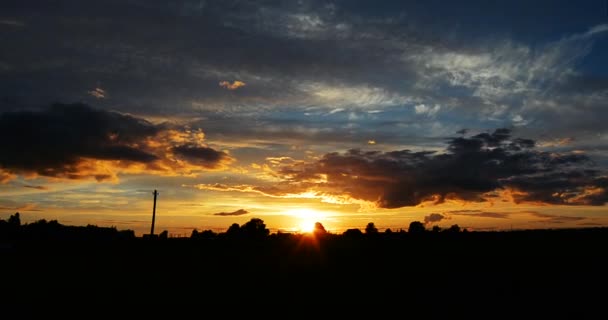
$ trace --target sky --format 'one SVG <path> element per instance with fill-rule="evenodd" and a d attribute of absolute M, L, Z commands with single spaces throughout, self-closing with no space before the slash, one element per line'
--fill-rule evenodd
<path fill-rule="evenodd" d="M 24 223 L 45 219 L 71 225 L 95 225 L 134 230 L 139 236 L 150 231 L 154 189 L 159 191 L 155 230 L 167 230 L 172 236 L 188 236 L 193 229 L 223 232 L 232 224 L 260 217 L 271 231 L 302 232 L 317 221 L 335 233 L 373 223 L 378 229 L 406 230 L 412 220 L 444 228 L 455 224 L 471 230 L 494 230 L 608 226 L 608 62 L 608 3 L 604 0 L 582 1 L 240 1 L 159 1 L 141 0 L 73 1 L 6 1 L 0 4 L 0 137 L 0 219 L 19 211 Z"/>

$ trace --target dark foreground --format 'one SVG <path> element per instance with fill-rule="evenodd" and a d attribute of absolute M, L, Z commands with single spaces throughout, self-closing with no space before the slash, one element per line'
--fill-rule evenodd
<path fill-rule="evenodd" d="M 225 318 L 248 313 L 251 317 L 292 318 L 310 314 L 323 317 L 396 315 L 402 318 L 420 318 L 414 315 L 461 316 L 547 318 L 556 315 L 574 318 L 596 318 L 598 308 L 607 302 L 608 266 L 608 229 L 583 229 L 579 230 L 438 234 L 429 232 L 422 234 L 365 235 L 353 237 L 327 235 L 317 239 L 311 236 L 274 235 L 261 239 L 160 239 L 68 240 L 20 241 L 3 244 L 0 254 L 2 281 L 2 309 L 16 311 L 23 315 L 43 312 L 48 315 L 87 312 L 97 316 L 105 315 L 117 318 L 134 314 L 138 318 L 168 313 L 170 320 L 187 314 L 202 317 L 219 313 Z"/>

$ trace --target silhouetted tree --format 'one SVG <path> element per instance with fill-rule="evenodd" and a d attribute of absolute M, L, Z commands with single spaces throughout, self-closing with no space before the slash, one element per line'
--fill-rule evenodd
<path fill-rule="evenodd" d="M 441 227 L 436 225 L 434 227 L 433 225 L 432 231 L 437 233 L 441 231 Z"/>
<path fill-rule="evenodd" d="M 202 239 L 212 239 L 216 238 L 217 234 L 211 230 L 205 230 L 201 232 L 200 232 L 198 236 Z"/>
<path fill-rule="evenodd" d="M 391 234 L 394 232 L 389 228 L 387 228 L 384 233 L 387 234 Z"/>
<path fill-rule="evenodd" d="M 351 228 L 353 229 L 346 229 L 348 230 L 344 231 L 343 236 L 348 237 L 354 238 L 362 236 L 363 234 L 361 230 L 356 228 Z"/>
<path fill-rule="evenodd" d="M 378 234 L 378 230 L 373 222 L 369 222 L 366 226 L 365 231 L 366 234 Z"/>
<path fill-rule="evenodd" d="M 226 234 L 227 236 L 232 237 L 238 236 L 240 233 L 240 226 L 236 223 L 234 223 L 227 229 Z"/>
<path fill-rule="evenodd" d="M 19 212 L 14 213 L 16 214 L 10 216 L 8 220 L 8 224 L 13 227 L 17 227 L 21 226 L 21 223 L 20 216 Z"/>
<path fill-rule="evenodd" d="M 241 226 L 241 232 L 248 237 L 261 238 L 268 236 L 270 232 L 267 228 L 263 220 L 259 218 L 252 218 L 251 220 Z"/>
<path fill-rule="evenodd" d="M 460 231 L 460 227 L 456 224 L 453 225 L 449 228 L 445 231 L 447 232 L 454 233 L 459 233 Z"/>
<path fill-rule="evenodd" d="M 414 221 L 410 223 L 408 231 L 411 234 L 418 234 L 423 233 L 426 231 L 425 227 L 423 223 L 419 221 Z"/>
<path fill-rule="evenodd" d="M 322 237 L 326 235 L 327 233 L 327 232 L 324 226 L 319 222 L 315 222 L 314 226 L 313 233 L 316 237 Z"/>
<path fill-rule="evenodd" d="M 190 238 L 198 238 L 199 234 L 200 233 L 196 230 L 198 229 L 193 229 L 191 234 Z"/>

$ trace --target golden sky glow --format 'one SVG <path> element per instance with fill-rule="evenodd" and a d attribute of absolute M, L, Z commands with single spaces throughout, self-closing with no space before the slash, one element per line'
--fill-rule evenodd
<path fill-rule="evenodd" d="M 6 49 L 0 52 L 0 219 L 20 211 L 24 222 L 44 219 L 79 225 L 93 224 L 135 230 L 139 236 L 149 231 L 153 190 L 159 190 L 156 227 L 177 235 L 189 235 L 193 229 L 223 231 L 233 224 L 260 217 L 272 231 L 304 232 L 320 221 L 330 233 L 374 224 L 380 229 L 406 229 L 411 221 L 423 221 L 427 227 L 454 225 L 474 230 L 608 226 L 608 140 L 606 104 L 608 100 L 607 25 L 595 3 L 513 6 L 476 1 L 435 4 L 396 1 L 368 4 L 347 1 L 328 4 L 307 0 L 281 3 L 248 1 L 181 1 L 177 3 L 121 1 L 91 10 L 88 4 L 69 2 L 70 11 L 63 11 L 63 0 L 56 6 L 23 5 L 1 8 L 0 29 Z M 444 10 L 443 19 L 428 19 L 439 10 Z M 483 28 L 469 18 L 484 7 L 476 17 Z"/>

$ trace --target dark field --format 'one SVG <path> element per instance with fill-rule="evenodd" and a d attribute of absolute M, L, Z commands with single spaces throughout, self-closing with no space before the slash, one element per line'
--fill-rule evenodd
<path fill-rule="evenodd" d="M 606 303 L 608 250 L 608 229 L 592 229 L 492 232 L 359 234 L 350 236 L 327 234 L 316 237 L 310 235 L 274 234 L 262 237 L 237 237 L 145 239 L 136 237 L 106 236 L 33 237 L 3 242 L 1 253 L 2 291 L 5 307 L 27 314 L 41 311 L 59 313 L 86 310 L 95 314 L 128 314 L 142 316 L 167 311 L 174 318 L 181 314 L 200 315 L 221 313 L 226 316 L 247 313 L 280 318 L 308 314 L 378 316 L 383 315 L 442 314 L 509 316 L 538 314 L 541 318 L 565 315 L 572 318 L 596 318 L 598 307 Z"/>

